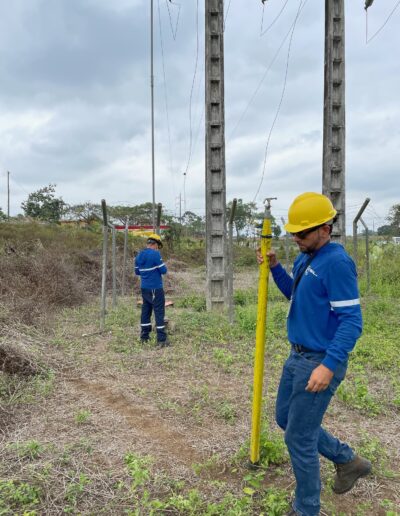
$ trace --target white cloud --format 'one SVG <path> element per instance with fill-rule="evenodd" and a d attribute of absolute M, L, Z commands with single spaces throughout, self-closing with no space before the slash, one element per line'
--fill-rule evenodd
<path fill-rule="evenodd" d="M 151 174 L 149 24 L 149 0 L 66 0 L 59 2 L 13 0 L 0 7 L 0 207 L 5 205 L 5 172 L 10 169 L 12 182 L 11 213 L 17 213 L 27 193 L 50 183 L 57 183 L 57 193 L 70 203 L 106 198 L 109 204 L 123 202 L 134 204 L 151 200 Z M 369 44 L 365 44 L 365 13 L 361 2 L 346 2 L 346 85 L 347 189 L 348 221 L 367 196 L 371 197 L 370 221 L 386 216 L 390 206 L 400 201 L 395 186 L 400 162 L 398 121 L 399 117 L 400 63 L 397 56 L 400 34 L 397 30 L 400 14 L 399 8 L 381 32 Z M 225 54 L 227 196 L 252 200 L 260 182 L 267 139 L 281 96 L 288 52 L 288 38 L 267 74 L 267 70 L 294 19 L 299 3 L 291 1 L 267 34 L 260 38 L 262 7 L 261 1 L 243 2 L 232 0 L 226 21 Z M 173 39 L 166 1 L 160 1 L 170 134 L 167 129 L 164 80 L 158 20 L 158 2 L 154 2 L 155 12 L 156 199 L 175 212 L 178 195 L 183 193 L 183 175 L 188 162 L 190 142 L 190 116 L 192 131 L 192 154 L 186 180 L 186 208 L 195 211 L 204 210 L 204 38 L 204 3 L 199 1 L 199 46 L 197 54 L 196 2 L 181 3 L 177 38 Z M 278 215 L 284 215 L 293 197 L 303 190 L 321 190 L 323 89 L 324 2 L 309 0 L 299 18 L 292 40 L 285 95 L 270 141 L 264 180 L 257 201 L 270 194 L 279 197 L 273 207 Z M 391 10 L 385 3 L 374 3 L 369 10 L 369 31 L 371 35 L 382 26 Z M 281 2 L 272 0 L 265 3 L 263 29 L 273 22 L 281 9 Z M 177 16 L 177 7 L 170 6 L 172 19 Z M 188 104 L 193 84 L 192 107 Z M 196 58 L 197 72 L 193 83 Z"/>

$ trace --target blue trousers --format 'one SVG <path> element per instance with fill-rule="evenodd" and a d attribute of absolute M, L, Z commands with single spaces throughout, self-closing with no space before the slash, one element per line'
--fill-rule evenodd
<path fill-rule="evenodd" d="M 160 289 L 141 289 L 143 304 L 142 303 L 141 320 L 141 340 L 149 340 L 149 335 L 152 329 L 151 320 L 151 316 L 154 309 L 155 320 L 156 322 L 157 340 L 159 342 L 165 342 L 167 338 L 164 319 L 165 315 L 165 298 L 164 291 L 161 287 Z"/>
<path fill-rule="evenodd" d="M 325 391 L 314 393 L 305 390 L 312 371 L 320 364 L 324 357 L 325 353 L 306 352 L 298 353 L 292 350 L 284 366 L 278 392 L 276 407 L 276 422 L 285 432 L 285 441 L 289 452 L 296 482 L 295 498 L 293 508 L 299 516 L 318 516 L 320 509 L 320 494 L 321 488 L 319 454 L 338 464 L 351 461 L 354 457 L 354 452 L 347 444 L 343 443 L 321 427 L 322 420 L 331 399 L 337 388 L 346 375 L 347 363 L 339 365 L 329 386 Z"/>

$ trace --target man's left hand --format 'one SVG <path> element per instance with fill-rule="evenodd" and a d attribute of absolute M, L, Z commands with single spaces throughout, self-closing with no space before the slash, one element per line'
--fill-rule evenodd
<path fill-rule="evenodd" d="M 327 389 L 334 375 L 334 374 L 330 369 L 325 366 L 321 364 L 313 370 L 306 387 L 306 391 L 313 392 L 319 392 Z"/>

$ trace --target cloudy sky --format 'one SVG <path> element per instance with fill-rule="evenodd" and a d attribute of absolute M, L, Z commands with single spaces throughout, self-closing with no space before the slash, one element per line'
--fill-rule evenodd
<path fill-rule="evenodd" d="M 138 204 L 152 200 L 151 162 L 150 73 L 150 0 L 14 0 L 0 3 L 0 208 L 7 209 L 7 170 L 11 172 L 11 215 L 22 212 L 20 205 L 29 193 L 51 183 L 57 184 L 56 192 L 69 204 L 106 199 L 108 204 Z M 306 190 L 321 191 L 322 165 L 324 2 L 320 0 L 267 0 L 264 9 L 261 0 L 225 0 L 225 57 L 227 200 L 237 197 L 260 204 L 265 196 L 279 197 L 272 208 L 277 219 L 284 216 L 293 197 Z M 365 16 L 364 0 L 346 0 L 346 20 L 347 224 L 348 228 L 366 197 L 372 198 L 364 218 L 371 228 L 384 224 L 389 208 L 400 201 L 400 57 L 400 8 L 396 0 L 377 0 Z M 154 0 L 156 200 L 172 213 L 179 213 L 179 197 L 185 209 L 203 215 L 204 205 L 204 0 Z M 265 171 L 263 166 L 268 138 L 283 93 L 283 99 L 269 142 Z M 287 36 L 301 4 L 303 6 L 291 40 Z"/>

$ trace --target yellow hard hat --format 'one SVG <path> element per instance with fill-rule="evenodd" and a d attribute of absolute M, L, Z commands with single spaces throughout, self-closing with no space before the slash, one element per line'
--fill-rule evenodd
<path fill-rule="evenodd" d="M 336 216 L 337 212 L 328 197 L 322 194 L 311 192 L 306 192 L 295 198 L 288 211 L 288 222 L 284 227 L 287 232 L 296 233 L 306 229 L 321 225 L 330 221 Z"/>
<path fill-rule="evenodd" d="M 147 242 L 150 243 L 157 243 L 159 247 L 162 247 L 163 245 L 161 239 L 161 238 L 158 234 L 152 233 L 148 236 L 148 238 Z"/>

